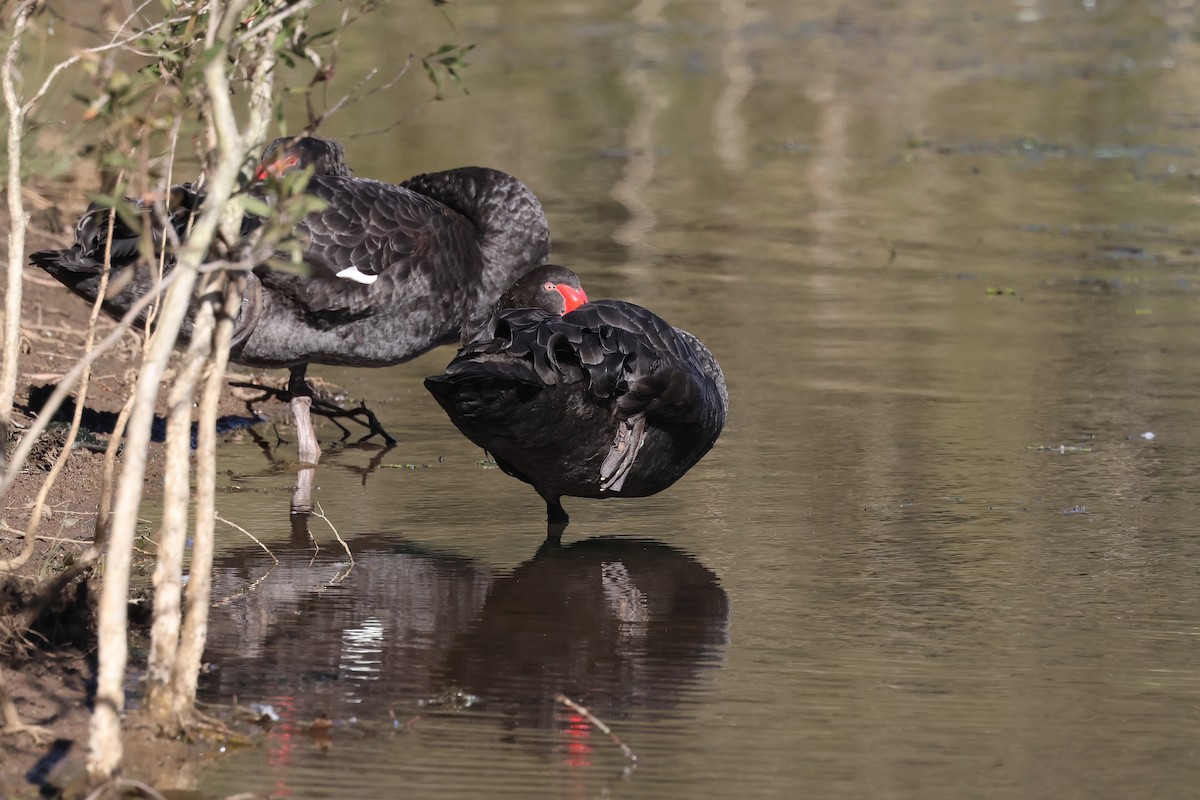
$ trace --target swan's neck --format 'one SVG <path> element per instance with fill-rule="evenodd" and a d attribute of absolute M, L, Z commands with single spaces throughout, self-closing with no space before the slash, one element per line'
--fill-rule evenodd
<path fill-rule="evenodd" d="M 416 176 L 400 185 L 437 200 L 467 218 L 476 229 L 477 240 L 486 264 L 484 279 L 489 295 L 496 296 L 519 276 L 548 260 L 550 252 L 550 236 L 547 222 L 540 203 L 529 188 L 516 178 L 499 171 L 476 167 L 467 167 Z"/>

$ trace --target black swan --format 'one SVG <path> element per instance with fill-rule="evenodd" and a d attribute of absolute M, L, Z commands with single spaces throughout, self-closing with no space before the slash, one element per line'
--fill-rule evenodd
<path fill-rule="evenodd" d="M 92 203 L 76 223 L 74 230 L 74 244 L 68 249 L 39 251 L 31 254 L 31 262 L 49 272 L 86 300 L 94 300 L 108 242 L 111 211 L 109 206 Z M 352 173 L 345 163 L 343 148 L 338 142 L 317 137 L 304 137 L 297 139 L 279 138 L 267 146 L 256 170 L 256 180 L 260 181 L 309 168 L 316 174 L 350 177 Z M 142 198 L 125 197 L 126 208 L 140 221 L 137 225 L 131 224 L 126 215 L 118 213 L 112 220 L 110 259 L 115 271 L 134 263 L 144 256 L 157 256 L 171 241 L 150 202 Z M 165 220 L 174 230 L 174 240 L 185 239 L 192 214 L 198 209 L 204 198 L 189 182 L 172 186 L 163 209 Z M 257 217 L 248 216 L 242 232 L 248 233 L 262 223 Z M 151 231 L 150 248 L 144 246 L 141 231 L 147 228 Z M 118 315 L 123 312 L 114 306 L 109 312 Z M 261 194 L 262 183 L 253 189 L 255 194 Z M 168 251 L 165 263 L 173 263 Z"/>
<path fill-rule="evenodd" d="M 314 136 L 296 138 L 282 137 L 271 142 L 264 151 L 255 174 L 256 180 L 264 180 L 270 177 L 281 177 L 286 174 L 311 167 L 314 174 L 343 177 L 351 177 L 352 173 L 345 161 L 344 149 L 341 144 L 335 141 Z"/>
<path fill-rule="evenodd" d="M 529 269 L 545 262 L 551 252 L 548 225 L 538 199 L 520 180 L 493 169 L 468 167 L 415 176 L 398 185 L 349 176 L 338 145 L 310 137 L 275 141 L 267 148 L 256 174 L 261 179 L 308 167 L 315 170 L 306 190 L 325 201 L 326 208 L 309 213 L 296 225 L 293 236 L 301 245 L 307 275 L 259 264 L 248 277 L 231 347 L 231 360 L 255 368 L 289 367 L 291 398 L 312 396 L 304 376 L 309 363 L 370 367 L 390 366 L 411 359 L 439 345 L 456 341 L 465 325 L 483 318 L 504 288 Z M 94 300 L 98 291 L 109 215 L 93 207 L 76 228 L 76 243 L 71 249 L 33 253 L 31 260 L 85 299 Z M 113 237 L 115 287 L 103 304 L 107 313 L 119 317 L 155 282 L 134 228 L 122 225 Z M 169 209 L 169 223 L 182 235 L 202 197 L 184 184 Z M 368 411 L 371 433 L 394 442 Z M 242 227 L 245 235 L 264 222 L 250 215 Z M 301 441 L 316 442 L 311 425 L 301 432 Z M 155 247 L 162 243 L 162 227 L 153 235 Z M 190 324 L 185 324 L 180 339 L 190 336 Z"/>
<path fill-rule="evenodd" d="M 667 488 L 685 474 L 713 446 L 725 423 L 729 398 L 722 371 L 712 354 L 694 335 L 676 328 L 641 306 L 618 300 L 588 302 L 573 271 L 549 264 L 529 272 L 505 293 L 496 311 L 439 376 L 426 379 L 425 385 L 466 437 L 489 452 L 504 472 L 531 484 L 546 502 L 549 527 L 564 526 L 570 521 L 559 500 L 563 496 L 593 497 L 648 496 Z"/>

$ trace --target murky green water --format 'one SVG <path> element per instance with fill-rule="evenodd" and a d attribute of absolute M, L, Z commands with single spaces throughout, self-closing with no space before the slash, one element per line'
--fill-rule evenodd
<path fill-rule="evenodd" d="M 482 464 L 419 384 L 452 357 L 446 348 L 400 368 L 376 371 L 313 370 L 368 399 L 401 443 L 370 470 L 375 451 L 333 449 L 322 459 L 315 497 L 359 559 L 351 571 L 327 524 L 311 519 L 319 553 L 288 516 L 294 471 L 247 443 L 224 447 L 222 513 L 260 536 L 282 560 L 279 567 L 237 532 L 225 535 L 204 692 L 209 701 L 271 704 L 282 718 L 262 744 L 204 765 L 196 780 L 206 793 L 314 797 L 1194 797 L 1200 782 L 1200 675 L 1198 343 L 1200 66 L 1194 2 L 697 2 L 460 2 L 449 6 L 457 34 L 422 4 L 383 14 L 359 30 L 342 75 L 446 38 L 476 42 L 468 99 L 452 94 L 385 135 L 346 139 L 357 172 L 386 179 L 473 162 L 521 175 L 546 203 L 557 259 L 580 271 L 590 296 L 633 299 L 702 337 L 722 362 L 731 388 L 731 420 L 717 448 L 679 484 L 658 497 L 628 501 L 568 500 L 573 522 L 561 551 L 539 551 L 545 509 L 531 489 Z M 396 100 L 350 110 L 322 132 L 339 138 L 388 125 L 427 89 L 415 81 Z M 560 690 L 591 706 L 640 757 L 635 768 L 607 738 L 552 698 Z M 327 741 L 304 732 L 322 712 L 334 722 Z"/>

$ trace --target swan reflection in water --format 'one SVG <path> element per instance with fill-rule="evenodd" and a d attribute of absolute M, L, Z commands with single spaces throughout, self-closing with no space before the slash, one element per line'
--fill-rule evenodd
<path fill-rule="evenodd" d="M 531 559 L 495 581 L 477 619 L 451 647 L 441 672 L 444 682 L 477 696 L 504 712 L 513 726 L 549 727 L 565 715 L 553 698 L 560 692 L 590 707 L 598 716 L 619 715 L 633 708 L 666 709 L 673 706 L 681 690 L 693 684 L 702 668 L 719 663 L 727 637 L 729 602 L 715 575 L 685 552 L 655 540 L 607 538 L 591 538 L 563 546 L 549 540 Z"/>
<path fill-rule="evenodd" d="M 320 713 L 361 725 L 388 724 L 389 710 L 400 720 L 421 716 L 492 726 L 498 715 L 504 727 L 550 729 L 555 735 L 538 739 L 552 747 L 558 732 L 581 724 L 554 700 L 560 692 L 586 705 L 603 719 L 616 720 L 636 709 L 654 710 L 657 721 L 667 719 L 706 668 L 720 664 L 727 638 L 729 602 L 715 575 L 686 552 L 658 541 L 601 537 L 561 545 L 551 539 L 509 574 L 498 574 L 482 561 L 415 545 L 393 536 L 378 534 L 349 539 L 356 563 L 347 573 L 344 551 L 334 543 L 315 553 L 301 525 L 288 545 L 271 547 L 281 562 L 262 578 L 270 563 L 261 550 L 247 548 L 218 560 L 207 661 L 214 666 L 201 687 L 205 700 L 222 703 L 238 700 L 272 705 L 292 731 L 304 727 Z M 445 698 L 471 698 L 470 710 Z"/>

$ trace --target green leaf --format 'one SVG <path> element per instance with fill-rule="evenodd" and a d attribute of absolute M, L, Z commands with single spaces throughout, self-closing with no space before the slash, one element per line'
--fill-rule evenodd
<path fill-rule="evenodd" d="M 103 154 L 101 161 L 101 165 L 123 169 L 132 172 L 137 170 L 139 166 L 136 161 L 124 153 L 116 151 L 109 151 Z"/>
<path fill-rule="evenodd" d="M 270 205 L 261 199 L 256 197 L 245 196 L 242 199 L 243 206 L 246 212 L 261 217 L 266 217 L 270 215 L 272 210 Z"/>
<path fill-rule="evenodd" d="M 202 52 L 198 62 L 198 67 L 202 69 L 210 64 L 216 59 L 221 57 L 225 51 L 224 47 L 220 45 L 215 45 Z"/>

